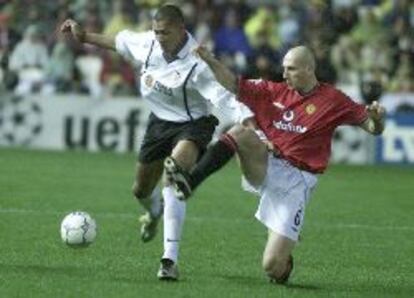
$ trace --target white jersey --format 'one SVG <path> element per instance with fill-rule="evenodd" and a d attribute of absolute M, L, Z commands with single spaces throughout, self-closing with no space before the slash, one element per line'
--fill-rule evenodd
<path fill-rule="evenodd" d="M 233 112 L 232 117 L 237 121 L 240 117 L 241 110 L 245 111 L 235 99 L 234 95 L 228 91 L 217 82 L 212 72 L 205 62 L 191 52 L 198 44 L 189 33 L 187 42 L 177 55 L 177 59 L 169 63 L 165 59 L 160 45 L 156 39 L 153 31 L 138 33 L 126 30 L 117 34 L 115 41 L 117 52 L 127 59 L 133 62 L 136 66 L 141 65 L 140 81 L 141 93 L 148 102 L 151 110 L 158 118 L 175 122 L 184 122 L 194 120 L 206 115 L 210 114 L 212 104 L 220 109 L 224 108 Z"/>

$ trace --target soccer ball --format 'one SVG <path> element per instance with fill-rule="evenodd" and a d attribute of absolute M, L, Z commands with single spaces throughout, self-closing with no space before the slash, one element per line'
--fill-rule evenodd
<path fill-rule="evenodd" d="M 97 228 L 95 220 L 86 212 L 79 211 L 69 213 L 65 216 L 61 223 L 60 231 L 62 240 L 68 245 L 74 247 L 84 247 L 89 245 L 95 240 L 96 236 L 96 232 Z"/>

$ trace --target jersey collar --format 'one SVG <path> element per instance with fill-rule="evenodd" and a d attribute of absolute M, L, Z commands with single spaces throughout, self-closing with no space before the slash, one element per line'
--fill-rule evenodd
<path fill-rule="evenodd" d="M 184 44 L 176 55 L 171 57 L 167 56 L 166 55 L 164 52 L 162 54 L 164 58 L 167 63 L 171 63 L 178 59 L 182 59 L 186 57 L 192 48 L 192 44 L 194 44 L 194 41 L 190 34 L 186 31 L 186 39 L 185 44 Z"/>
<path fill-rule="evenodd" d="M 311 96 L 315 94 L 321 85 L 320 82 L 317 82 L 315 86 L 308 92 L 305 94 L 303 94 L 299 92 L 296 89 L 295 92 L 300 98 L 304 99 Z"/>
<path fill-rule="evenodd" d="M 194 40 L 190 34 L 186 31 L 187 36 L 187 40 L 185 44 L 177 54 L 177 56 L 179 59 L 183 59 L 184 58 L 188 55 L 192 48 L 193 43 L 194 45 Z"/>

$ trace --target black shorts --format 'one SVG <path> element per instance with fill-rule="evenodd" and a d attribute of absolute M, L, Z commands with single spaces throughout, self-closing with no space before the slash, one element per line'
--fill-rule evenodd
<path fill-rule="evenodd" d="M 198 146 L 201 152 L 203 152 L 211 140 L 215 129 L 219 122 L 217 118 L 212 115 L 206 116 L 193 121 L 185 122 L 173 122 L 159 119 L 151 112 L 143 141 L 139 152 L 138 159 L 141 163 L 148 163 L 165 158 L 170 155 L 175 145 L 181 140 L 191 140 Z"/>

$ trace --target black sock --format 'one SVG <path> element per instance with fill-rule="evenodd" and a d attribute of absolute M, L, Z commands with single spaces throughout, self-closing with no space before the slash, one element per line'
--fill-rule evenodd
<path fill-rule="evenodd" d="M 209 176 L 213 173 L 217 171 L 221 168 L 232 158 L 235 153 L 237 149 L 237 144 L 233 138 L 227 134 L 223 134 L 217 142 L 210 147 L 208 149 L 196 165 L 190 172 L 191 176 L 191 187 L 193 190 L 202 182 Z"/>

